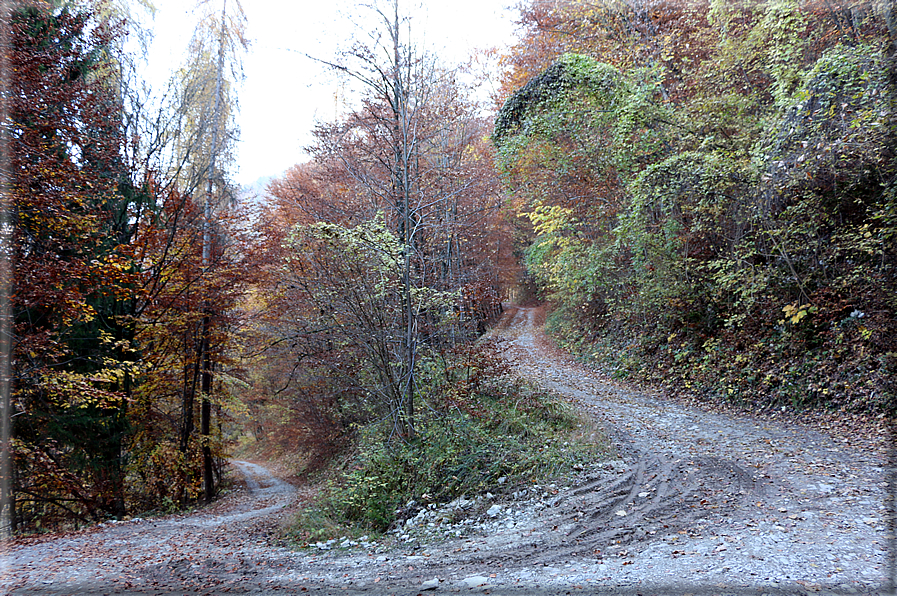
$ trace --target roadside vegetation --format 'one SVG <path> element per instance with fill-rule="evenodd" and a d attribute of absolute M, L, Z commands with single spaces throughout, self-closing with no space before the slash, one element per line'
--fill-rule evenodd
<path fill-rule="evenodd" d="M 713 401 L 729 401 L 754 411 L 817 408 L 893 416 L 897 365 L 897 143 L 894 28 L 891 13 L 864 2 L 842 8 L 819 2 L 656 3 L 656 11 L 625 3 L 565 3 L 550 8 L 534 3 L 522 14 L 526 31 L 506 83 L 510 95 L 498 115 L 493 136 L 505 188 L 519 215 L 527 271 L 553 309 L 548 326 L 561 344 L 622 378 L 647 382 Z"/>
<path fill-rule="evenodd" d="M 493 339 L 456 352 L 426 366 L 427 388 L 422 394 L 421 431 L 413 441 L 401 441 L 387 420 L 360 426 L 352 438 L 352 447 L 334 461 L 334 465 L 318 478 L 321 488 L 315 501 L 302 510 L 286 534 L 298 546 L 346 535 L 375 534 L 385 531 L 431 505 L 441 505 L 459 497 L 471 498 L 491 492 L 497 494 L 538 483 L 545 484 L 555 479 L 566 478 L 595 461 L 608 457 L 610 447 L 598 430 L 567 401 L 508 376 Z"/>

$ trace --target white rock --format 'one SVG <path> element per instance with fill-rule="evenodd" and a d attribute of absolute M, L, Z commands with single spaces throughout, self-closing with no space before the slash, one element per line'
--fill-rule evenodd
<path fill-rule="evenodd" d="M 481 587 L 487 587 L 489 584 L 489 578 L 482 576 L 472 576 L 464 579 L 459 582 L 459 586 L 471 589 Z"/>
<path fill-rule="evenodd" d="M 626 511 L 622 510 L 619 510 L 615 512 L 615 515 L 620 516 L 625 516 L 627 515 Z"/>
<path fill-rule="evenodd" d="M 431 580 L 429 580 L 422 583 L 420 589 L 424 591 L 431 590 L 435 590 L 438 586 L 440 582 L 439 577 L 435 577 Z"/>
<path fill-rule="evenodd" d="M 487 515 L 490 517 L 497 517 L 501 510 L 501 506 L 497 504 L 493 504 L 487 511 Z"/>

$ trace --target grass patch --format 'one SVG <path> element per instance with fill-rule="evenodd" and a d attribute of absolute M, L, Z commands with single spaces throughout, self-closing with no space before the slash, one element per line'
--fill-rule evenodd
<path fill-rule="evenodd" d="M 498 351 L 488 343 L 428 364 L 424 380 L 427 390 L 422 397 L 417 424 L 418 436 L 410 443 L 390 436 L 391 429 L 386 423 L 365 425 L 357 430 L 353 455 L 334 465 L 314 507 L 300 514 L 289 532 L 300 543 L 353 534 L 382 532 L 431 503 L 442 504 L 463 495 L 469 497 L 523 484 L 544 483 L 568 475 L 608 454 L 608 442 L 565 399 L 507 377 L 500 365 L 489 365 Z"/>

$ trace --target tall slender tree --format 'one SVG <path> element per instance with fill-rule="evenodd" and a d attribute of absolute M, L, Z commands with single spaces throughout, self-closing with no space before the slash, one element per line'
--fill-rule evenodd
<path fill-rule="evenodd" d="M 210 38 L 214 38 L 215 54 L 214 69 L 210 71 L 200 67 L 198 71 L 210 76 L 213 92 L 204 111 L 209 110 L 210 121 L 205 122 L 204 136 L 208 137 L 205 178 L 205 199 L 203 207 L 202 260 L 203 275 L 208 275 L 213 249 L 213 215 L 215 203 L 223 198 L 227 189 L 224 170 L 219 167 L 226 162 L 225 152 L 235 138 L 227 135 L 225 115 L 234 111 L 234 97 L 225 97 L 225 85 L 232 87 L 235 81 L 227 80 L 226 66 L 230 65 L 230 74 L 240 75 L 240 53 L 249 47 L 245 34 L 245 15 L 239 0 L 222 0 L 220 16 L 216 21 L 210 11 L 212 0 L 200 0 L 198 7 L 207 11 L 194 36 L 191 49 L 197 63 L 190 67 L 198 67 L 204 62 L 211 66 L 209 51 Z M 201 369 L 200 441 L 202 446 L 204 499 L 208 502 L 213 498 L 215 490 L 211 446 L 211 399 L 213 368 L 211 339 L 214 314 L 209 301 L 204 301 L 198 359 Z"/>
<path fill-rule="evenodd" d="M 425 200 L 421 193 L 419 162 L 421 137 L 423 130 L 422 114 L 429 101 L 429 91 L 434 75 L 434 59 L 416 45 L 412 36 L 409 17 L 401 14 L 398 0 L 364 5 L 375 15 L 380 27 L 368 32 L 369 44 L 358 43 L 339 60 L 326 63 L 361 83 L 368 94 L 366 110 L 356 113 L 354 117 L 369 119 L 365 126 L 374 130 L 380 141 L 371 157 L 379 166 L 372 169 L 347 159 L 344 153 L 336 152 L 350 175 L 370 193 L 379 204 L 386 206 L 391 212 L 390 221 L 403 248 L 401 281 L 403 330 L 397 392 L 401 395 L 399 409 L 393 413 L 399 434 L 407 438 L 414 438 L 415 380 L 421 326 L 420 309 L 414 298 L 415 266 Z"/>

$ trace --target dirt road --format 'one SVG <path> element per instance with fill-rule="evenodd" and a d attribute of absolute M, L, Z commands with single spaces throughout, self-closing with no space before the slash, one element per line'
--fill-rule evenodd
<path fill-rule="evenodd" d="M 600 462 L 558 486 L 532 487 L 477 502 L 458 502 L 421 514 L 387 541 L 354 543 L 346 539 L 295 553 L 271 546 L 264 536 L 293 490 L 252 464 L 238 464 L 250 478 L 248 495 L 222 504 L 220 510 L 159 520 L 116 524 L 81 535 L 12 549 L 4 585 L 15 594 L 297 594 L 409 594 L 430 593 L 551 594 L 884 594 L 889 571 L 885 500 L 885 464 L 880 450 L 858 447 L 802 427 L 705 412 L 628 389 L 577 365 L 550 347 L 537 323 L 537 309 L 510 309 L 496 333 L 516 371 L 574 400 L 601 423 L 619 446 L 620 460 Z M 453 514 L 463 509 L 482 512 L 478 519 Z"/>

